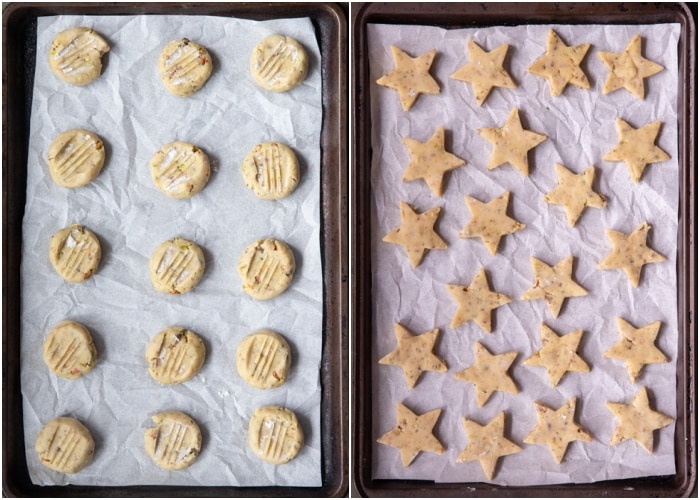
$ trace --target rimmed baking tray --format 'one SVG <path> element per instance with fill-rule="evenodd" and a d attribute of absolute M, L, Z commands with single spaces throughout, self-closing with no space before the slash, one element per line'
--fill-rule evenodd
<path fill-rule="evenodd" d="M 359 494 L 366 496 L 397 497 L 460 496 L 688 496 L 696 483 L 696 326 L 695 314 L 697 282 L 696 168 L 697 162 L 696 123 L 696 16 L 686 4 L 607 4 L 543 3 L 507 4 L 485 3 L 460 4 L 448 3 L 352 3 L 352 20 L 353 159 L 351 174 L 353 199 L 352 224 L 352 312 L 353 385 L 352 396 L 353 426 L 353 483 Z M 367 27 L 369 23 L 426 25 L 447 28 L 465 28 L 530 24 L 619 24 L 680 23 L 681 35 L 678 48 L 679 70 L 679 162 L 680 170 L 678 252 L 677 258 L 679 339 L 677 369 L 677 420 L 675 426 L 676 474 L 672 475 L 608 481 L 594 483 L 547 486 L 510 487 L 479 483 L 435 483 L 431 481 L 379 480 L 372 478 L 372 446 L 377 437 L 372 434 L 372 387 L 376 381 L 371 377 L 373 317 L 372 313 L 371 202 L 372 129 L 370 91 Z"/>
<path fill-rule="evenodd" d="M 250 3 L 27 3 L 7 5 L 3 13 L 3 363 L 3 494 L 9 496 L 220 496 L 335 497 L 347 494 L 348 476 L 347 294 L 348 257 L 347 248 L 347 6 L 340 4 Z M 318 487 L 206 487 L 140 486 L 107 487 L 74 485 L 39 487 L 31 483 L 27 469 L 24 440 L 20 378 L 20 266 L 23 216 L 26 198 L 26 176 L 33 80 L 36 57 L 37 16 L 74 15 L 162 15 L 167 14 L 219 16 L 261 20 L 280 18 L 309 17 L 313 24 L 321 53 L 323 122 L 321 133 L 321 253 L 323 264 L 323 344 L 320 371 L 321 391 L 321 451 L 322 485 Z"/>

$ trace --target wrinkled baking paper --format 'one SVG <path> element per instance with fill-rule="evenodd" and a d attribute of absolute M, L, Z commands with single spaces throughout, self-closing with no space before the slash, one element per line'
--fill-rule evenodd
<path fill-rule="evenodd" d="M 375 443 L 373 450 L 373 478 L 429 479 L 439 482 L 487 482 L 479 461 L 455 463 L 468 441 L 461 422 L 462 416 L 484 425 L 502 411 L 506 411 L 506 436 L 525 449 L 500 460 L 492 483 L 507 485 L 556 484 L 674 473 L 674 424 L 654 433 L 654 454 L 648 454 L 635 440 L 608 446 L 617 421 L 604 402 L 629 402 L 642 386 L 648 387 L 653 407 L 671 416 L 676 416 L 677 304 L 676 264 L 679 182 L 677 111 L 679 24 L 643 26 L 591 25 L 524 26 L 450 30 L 424 26 L 368 25 L 372 114 L 372 219 L 374 328 L 372 437 L 376 439 L 396 425 L 396 403 L 402 402 L 420 414 L 439 407 L 443 410 L 434 432 L 447 449 L 442 455 L 422 452 L 409 468 L 402 468 L 397 449 Z M 447 150 L 466 160 L 467 165 L 446 175 L 444 197 L 436 198 L 422 181 L 401 182 L 409 158 L 402 136 L 425 142 L 439 125 L 447 130 Z M 592 44 L 581 65 L 591 81 L 590 91 L 569 85 L 560 97 L 551 97 L 547 81 L 526 72 L 530 64 L 544 53 L 549 28 L 554 28 L 567 45 Z M 417 333 L 440 328 L 436 353 L 447 361 L 447 373 L 425 372 L 413 390 L 407 389 L 401 368 L 377 364 L 377 360 L 395 348 L 394 321 Z M 373 83 L 394 67 L 389 45 L 396 45 L 415 57 L 436 47 L 437 55 L 430 71 L 442 87 L 440 95 L 421 95 L 409 113 L 402 110 L 396 92 Z M 602 161 L 602 157 L 619 142 L 614 120 L 618 115 L 636 127 L 657 120 L 664 122 L 656 142 L 672 159 L 648 166 L 639 185 L 632 182 L 625 164 Z M 519 108 L 524 127 L 550 137 L 530 152 L 530 178 L 509 165 L 488 171 L 486 166 L 493 146 L 474 131 L 481 127 L 501 127 L 513 107 Z M 577 396 L 576 420 L 594 435 L 592 443 L 572 442 L 560 466 L 556 464 L 547 446 L 522 443 L 536 424 L 535 399 L 557 409 Z M 402 246 L 381 242 L 384 235 L 400 224 L 399 200 L 406 201 L 422 212 L 435 206 L 443 207 L 436 226 L 449 249 L 429 251 L 419 268 L 412 269 Z M 505 42 L 511 45 L 504 64 L 518 85 L 516 89 L 494 88 L 481 108 L 476 106 L 471 85 L 448 77 L 468 61 L 466 43 L 470 38 L 489 52 Z M 646 81 L 646 99 L 641 101 L 625 90 L 601 94 L 608 71 L 597 55 L 598 51 L 623 52 L 633 35 L 643 36 L 643 55 L 666 68 Z M 660 319 L 662 325 L 656 344 L 671 362 L 646 366 L 636 384 L 631 382 L 623 362 L 601 357 L 618 339 L 616 315 L 639 327 Z M 457 307 L 445 284 L 469 284 L 480 267 L 485 267 L 492 288 L 511 297 L 514 301 L 495 310 L 493 334 L 486 333 L 473 322 L 454 328 L 449 326 Z M 647 243 L 667 258 L 666 262 L 645 266 L 639 288 L 633 288 L 622 270 L 597 270 L 597 265 L 612 249 L 604 231 L 608 227 L 628 234 L 645 221 L 652 226 Z M 461 239 L 456 236 L 472 217 L 463 197 L 467 194 L 484 202 L 511 190 L 508 214 L 527 225 L 525 229 L 503 238 L 497 256 L 490 255 L 480 238 Z M 545 368 L 523 365 L 523 361 L 541 347 L 540 324 L 544 322 L 561 335 L 584 329 L 579 353 L 591 367 L 590 373 L 568 373 L 556 388 L 550 387 Z M 519 353 L 510 371 L 520 394 L 496 392 L 481 409 L 476 405 L 474 385 L 456 380 L 453 375 L 474 363 L 474 342 L 479 341 L 494 354 L 514 350 Z M 573 229 L 568 226 L 563 207 L 544 203 L 543 196 L 556 185 L 555 162 L 579 173 L 591 165 L 596 167 L 595 189 L 609 200 L 606 209 L 587 208 Z M 530 256 L 552 265 L 574 254 L 574 279 L 588 291 L 588 296 L 566 299 L 558 318 L 553 318 L 543 300 L 524 301 L 519 298 L 534 282 Z"/>
<path fill-rule="evenodd" d="M 322 281 L 319 239 L 321 90 L 320 55 L 312 24 L 308 18 L 257 22 L 225 17 L 147 16 L 47 17 L 38 19 L 37 62 L 32 109 L 26 211 L 23 228 L 22 295 L 22 387 L 27 458 L 32 481 L 38 484 L 128 485 L 137 484 L 258 486 L 263 485 L 319 486 L 321 482 L 320 372 L 322 333 Z M 244 294 L 235 265 L 247 244 L 266 236 L 285 240 L 294 251 L 298 270 L 288 291 L 273 300 L 257 301 Z M 46 60 L 52 38 L 63 29 L 80 25 L 93 27 L 111 44 L 100 79 L 82 88 L 67 85 L 51 74 Z M 63 129 L 86 127 L 101 136 L 106 146 L 106 164 L 95 182 L 72 191 L 55 185 L 48 173 L 46 155 L 50 143 Z M 169 325 L 184 325 L 202 336 L 208 355 L 200 374 L 178 387 L 161 386 L 148 375 L 145 350 L 150 338 Z M 153 413 L 172 409 L 184 411 L 197 421 L 203 432 L 203 448 L 195 463 L 184 471 L 170 472 L 159 469 L 144 452 L 143 439 Z M 161 146 L 176 139 L 191 142 L 206 151 L 214 167 L 205 189 L 190 200 L 172 200 L 159 191 L 149 175 L 149 159 Z M 273 93 L 257 88 L 249 73 L 249 55 L 259 40 L 276 32 L 297 38 L 309 52 L 310 72 L 302 85 L 286 93 Z M 296 191 L 284 201 L 259 200 L 244 185 L 240 169 L 244 156 L 256 143 L 273 140 L 289 144 L 300 159 L 301 179 Z M 62 414 L 77 417 L 91 430 L 97 444 L 93 463 L 78 474 L 67 476 L 42 467 L 33 448 L 37 433 L 47 421 Z M 293 359 L 290 379 L 280 388 L 263 391 L 249 386 L 237 375 L 235 352 L 242 337 L 262 327 L 280 332 L 290 343 Z M 248 421 L 256 407 L 272 404 L 288 407 L 298 415 L 307 442 L 293 462 L 280 466 L 267 465 L 252 454 L 247 442 Z M 202 247 L 207 266 L 201 283 L 189 294 L 174 297 L 156 292 L 149 280 L 148 261 L 157 244 L 177 236 L 190 239 Z M 55 377 L 42 362 L 42 342 L 53 326 L 63 319 L 79 320 L 92 330 L 100 357 L 93 373 L 73 382 Z M 73 223 L 82 223 L 98 235 L 103 249 L 102 263 L 93 278 L 77 286 L 62 281 L 48 261 L 49 238 L 56 230 Z M 186 36 L 208 48 L 213 60 L 213 73 L 204 87 L 190 98 L 169 95 L 158 76 L 156 59 L 169 41 Z"/>

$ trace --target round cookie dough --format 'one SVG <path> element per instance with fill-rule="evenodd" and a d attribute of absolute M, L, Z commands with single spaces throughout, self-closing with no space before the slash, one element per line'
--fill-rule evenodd
<path fill-rule="evenodd" d="M 77 419 L 70 417 L 59 417 L 48 422 L 38 434 L 35 444 L 35 449 L 42 464 L 56 471 L 71 474 L 77 473 L 86 467 L 91 461 L 94 455 L 95 443 L 88 429 Z"/>
<path fill-rule="evenodd" d="M 243 290 L 252 297 L 259 300 L 266 300 L 276 297 L 287 289 L 293 278 L 295 270 L 295 260 L 291 249 L 283 242 L 269 237 L 268 239 L 255 241 L 245 249 L 238 262 L 238 272 L 243 284 Z"/>
<path fill-rule="evenodd" d="M 296 40 L 288 36 L 273 34 L 262 40 L 254 49 L 250 58 L 250 71 L 255 82 L 260 86 L 268 90 L 276 92 L 285 92 L 299 85 L 305 79 L 308 68 L 308 56 L 302 45 Z"/>
<path fill-rule="evenodd" d="M 302 429 L 295 414 L 291 410 L 277 406 L 266 406 L 256 409 L 249 423 L 249 444 L 253 452 L 264 461 L 274 464 L 283 464 L 288 462 L 296 456 L 303 445 L 304 438 Z"/>
<path fill-rule="evenodd" d="M 210 177 L 210 164 L 208 156 L 196 146 L 187 142 L 177 141 L 165 145 L 155 153 L 150 162 L 150 169 L 152 178 L 157 187 L 165 194 L 172 198 L 179 199 L 190 198 L 203 189 Z"/>
<path fill-rule="evenodd" d="M 77 379 L 92 371 L 96 361 L 97 353 L 91 334 L 85 326 L 77 322 L 65 320 L 59 323 L 53 328 L 45 340 L 43 346 L 43 357 L 46 364 L 56 375 L 69 379 Z"/>
<path fill-rule="evenodd" d="M 206 355 L 206 348 L 200 337 L 195 333 L 185 328 L 177 326 L 172 326 L 156 334 L 147 346 L 145 357 L 149 363 L 149 373 L 156 380 L 164 384 L 178 384 L 189 380 L 198 373 L 204 362 Z"/>
<path fill-rule="evenodd" d="M 174 238 L 159 245 L 152 254 L 149 264 L 150 276 L 152 283 L 156 290 L 163 293 L 178 294 L 187 293 L 197 285 L 203 275 L 205 264 L 203 252 L 194 242 L 181 238 Z"/>
<path fill-rule="evenodd" d="M 279 334 L 270 330 L 263 329 L 246 336 L 240 343 L 236 351 L 237 369 L 239 374 L 248 384 L 261 389 L 267 389 L 277 387 L 283 384 L 287 378 L 291 364 L 291 355 L 289 346 L 285 339 Z"/>
<path fill-rule="evenodd" d="M 50 175 L 57 185 L 69 188 L 74 188 L 83 186 L 95 179 L 100 172 L 104 163 L 105 157 L 104 145 L 101 139 L 95 133 L 82 129 L 72 129 L 61 133 L 53 141 L 49 148 L 48 155 L 48 163 Z"/>
<path fill-rule="evenodd" d="M 287 145 L 277 142 L 265 142 L 257 145 L 249 151 L 243 162 L 242 171 L 245 185 L 249 188 L 261 199 L 283 199 L 293 192 L 299 181 L 299 165 L 295 154 Z"/>
<path fill-rule="evenodd" d="M 181 411 L 166 411 L 151 416 L 156 427 L 147 430 L 144 436 L 144 443 L 147 453 L 159 467 L 168 470 L 181 470 L 191 465 L 199 455 L 202 440 L 200 428 L 191 417 Z"/>
<path fill-rule="evenodd" d="M 175 96 L 184 97 L 190 96 L 202 88 L 212 73 L 212 60 L 207 50 L 200 45 L 185 38 L 171 41 L 162 51 L 158 61 L 158 69 L 161 80 L 168 91 Z"/>
<path fill-rule="evenodd" d="M 58 274 L 68 282 L 80 283 L 91 277 L 98 267 L 101 257 L 101 248 L 98 238 L 90 230 L 79 224 L 74 224 L 56 232 L 51 238 L 49 246 L 49 259 Z"/>
<path fill-rule="evenodd" d="M 102 55 L 109 51 L 110 47 L 104 39 L 91 28 L 83 27 L 76 27 L 61 32 L 55 37 L 51 45 L 48 62 L 53 73 L 62 80 L 77 86 L 82 86 L 94 81 L 102 72 Z"/>

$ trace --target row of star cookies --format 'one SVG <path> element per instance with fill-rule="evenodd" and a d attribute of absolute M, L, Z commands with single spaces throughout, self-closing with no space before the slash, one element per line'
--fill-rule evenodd
<path fill-rule="evenodd" d="M 527 71 L 548 80 L 552 97 L 560 96 L 569 83 L 583 89 L 591 89 L 588 78 L 580 66 L 589 48 L 589 43 L 568 47 L 554 30 L 550 28 L 547 41 L 545 54 L 531 64 Z M 390 46 L 395 65 L 394 69 L 377 80 L 378 84 L 398 91 L 403 110 L 409 111 L 421 93 L 436 95 L 440 93 L 440 86 L 430 74 L 430 68 L 437 52 L 433 49 L 415 59 L 396 46 Z M 609 71 L 603 90 L 603 95 L 624 88 L 641 100 L 645 97 L 644 79 L 663 71 L 663 66 L 644 58 L 641 53 L 641 35 L 634 35 L 622 53 L 599 51 L 598 55 Z M 503 44 L 488 52 L 484 50 L 472 40 L 467 40 L 469 63 L 458 69 L 449 77 L 471 84 L 477 105 L 481 106 L 494 87 L 513 88 L 518 87 L 503 65 L 509 45 Z"/>
<path fill-rule="evenodd" d="M 594 438 L 592 434 L 574 420 L 578 398 L 574 397 L 558 409 L 554 409 L 538 401 L 533 401 L 538 423 L 523 439 L 523 443 L 547 445 L 557 463 L 561 463 L 570 443 L 574 441 L 592 442 Z M 445 448 L 432 432 L 443 409 L 438 408 L 423 414 L 416 414 L 402 403 L 397 403 L 397 425 L 377 439 L 378 443 L 399 448 L 403 467 L 408 467 L 421 451 L 443 454 Z M 642 387 L 629 403 L 607 401 L 606 406 L 619 421 L 609 441 L 614 446 L 631 439 L 641 444 L 651 454 L 653 450 L 653 431 L 669 426 L 674 419 L 651 408 L 646 387 Z M 501 411 L 494 419 L 484 425 L 462 416 L 462 422 L 469 443 L 456 459 L 457 463 L 479 460 L 485 476 L 490 480 L 494 477 L 499 458 L 517 453 L 524 448 L 505 437 L 505 411 Z"/>

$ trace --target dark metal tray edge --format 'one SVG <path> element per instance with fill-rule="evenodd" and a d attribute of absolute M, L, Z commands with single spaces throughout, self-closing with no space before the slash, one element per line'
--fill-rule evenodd
<path fill-rule="evenodd" d="M 352 482 L 355 489 L 362 497 L 451 497 L 455 496 L 520 497 L 585 497 L 690 496 L 697 484 L 697 367 L 696 354 L 697 332 L 696 313 L 697 295 L 697 183 L 697 71 L 696 36 L 697 3 L 692 11 L 688 5 L 676 3 L 638 4 L 523 3 L 519 4 L 484 3 L 457 4 L 395 3 L 353 3 L 351 11 L 352 48 L 352 127 L 353 163 L 351 169 L 351 189 L 354 202 L 351 216 L 352 318 L 353 385 L 351 396 L 353 448 Z M 411 24 L 463 27 L 524 24 L 579 24 L 600 23 L 639 24 L 647 22 L 677 22 L 681 24 L 681 39 L 679 45 L 679 71 L 684 84 L 679 95 L 679 109 L 688 111 L 679 115 L 679 162 L 681 166 L 678 249 L 679 354 L 677 363 L 678 383 L 678 413 L 675 436 L 677 471 L 675 475 L 589 483 L 546 486 L 505 487 L 483 483 L 435 483 L 431 481 L 376 480 L 371 477 L 372 446 L 373 438 L 369 433 L 372 411 L 371 380 L 365 368 L 371 360 L 372 321 L 371 244 L 370 207 L 371 129 L 366 30 L 366 23 Z"/>

